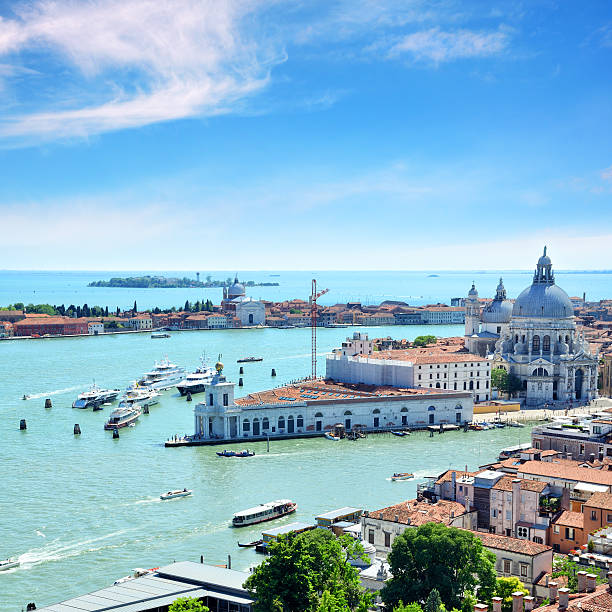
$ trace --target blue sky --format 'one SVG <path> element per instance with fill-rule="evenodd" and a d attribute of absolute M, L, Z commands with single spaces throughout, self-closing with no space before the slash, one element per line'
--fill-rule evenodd
<path fill-rule="evenodd" d="M 0 267 L 12 269 L 467 269 L 530 268 L 545 242 L 558 268 L 612 268 L 612 5 L 604 0 L 585 3 L 530 0 L 523 2 L 360 0 L 315 1 L 204 0 L 0 0 Z"/>

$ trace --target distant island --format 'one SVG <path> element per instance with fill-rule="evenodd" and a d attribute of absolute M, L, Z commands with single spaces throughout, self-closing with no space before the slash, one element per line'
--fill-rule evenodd
<path fill-rule="evenodd" d="M 228 287 L 232 285 L 234 281 L 230 278 L 223 280 L 213 280 L 211 276 L 207 276 L 205 281 L 194 280 L 186 277 L 178 278 L 146 275 L 146 276 L 119 278 L 112 278 L 108 281 L 93 281 L 88 284 L 89 287 L 106 287 L 129 288 L 219 288 Z M 265 282 L 259 283 L 249 280 L 241 283 L 247 287 L 264 286 L 279 286 L 278 282 Z"/>

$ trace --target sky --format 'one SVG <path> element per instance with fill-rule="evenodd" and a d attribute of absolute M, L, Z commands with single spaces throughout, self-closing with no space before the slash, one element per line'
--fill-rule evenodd
<path fill-rule="evenodd" d="M 316 270 L 531 269 L 545 243 L 558 269 L 612 269 L 612 4 L 607 0 L 557 1 L 293 0 L 0 0 L 0 269 L 170 270 L 261 269 Z"/>

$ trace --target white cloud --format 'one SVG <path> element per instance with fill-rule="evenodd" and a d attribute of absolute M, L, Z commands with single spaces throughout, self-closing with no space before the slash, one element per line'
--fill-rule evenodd
<path fill-rule="evenodd" d="M 501 30 L 493 32 L 480 32 L 463 29 L 455 31 L 442 31 L 437 27 L 412 33 L 392 44 L 388 52 L 389 57 L 398 57 L 408 54 L 418 61 L 431 61 L 438 63 L 464 58 L 484 57 L 497 54 L 504 50 L 508 43 L 508 34 Z"/>
<path fill-rule="evenodd" d="M 32 4 L 17 7 L 15 19 L 0 19 L 0 57 L 27 51 L 43 51 L 48 61 L 47 68 L 68 69 L 72 75 L 71 80 L 80 78 L 77 100 L 73 91 L 63 99 L 55 99 L 55 108 L 30 114 L 5 118 L 0 125 L 0 134 L 7 136 L 35 135 L 48 137 L 82 135 L 188 117 L 225 113 L 238 100 L 259 90 L 268 83 L 270 66 L 282 59 L 273 46 L 246 34 L 244 24 L 258 7 L 257 0 L 129 0 L 62 0 L 58 1 L 38 0 Z"/>

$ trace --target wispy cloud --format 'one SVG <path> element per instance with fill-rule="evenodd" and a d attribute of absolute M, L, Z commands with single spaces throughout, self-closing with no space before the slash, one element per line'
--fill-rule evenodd
<path fill-rule="evenodd" d="M 505 49 L 509 40 L 508 32 L 500 30 L 492 32 L 482 32 L 463 29 L 455 31 L 443 31 L 436 27 L 426 30 L 415 32 L 403 37 L 391 45 L 388 51 L 388 56 L 392 58 L 396 57 L 409 56 L 418 61 L 431 61 L 437 63 L 446 62 L 464 58 L 484 57 L 498 54 Z"/>
<path fill-rule="evenodd" d="M 16 137 L 31 135 L 51 137 L 79 136 L 181 118 L 225 113 L 239 100 L 262 89 L 268 83 L 270 67 L 282 58 L 273 45 L 254 38 L 244 25 L 260 5 L 256 0 L 132 0 L 128 2 L 121 0 L 37 0 L 32 4 L 17 5 L 14 18 L 0 19 L 0 56 L 9 57 L 24 53 L 39 52 L 47 58 L 46 69 L 70 72 L 77 85 L 65 98 L 55 99 L 53 109 L 5 118 L 0 125 L 0 135 Z"/>

